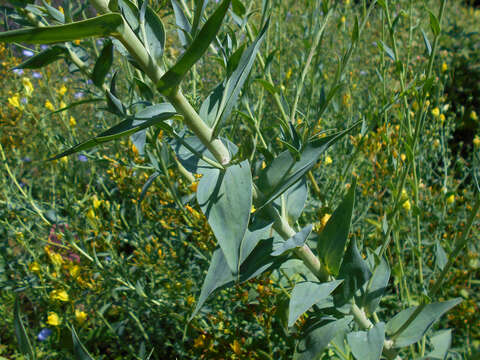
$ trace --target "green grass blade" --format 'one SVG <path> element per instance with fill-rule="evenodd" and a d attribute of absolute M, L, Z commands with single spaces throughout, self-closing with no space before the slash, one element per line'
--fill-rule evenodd
<path fill-rule="evenodd" d="M 20 316 L 20 311 L 18 297 L 15 301 L 14 310 L 14 326 L 15 332 L 21 353 L 26 356 L 31 360 L 35 359 L 35 355 L 30 340 L 27 335 L 26 330 Z"/>

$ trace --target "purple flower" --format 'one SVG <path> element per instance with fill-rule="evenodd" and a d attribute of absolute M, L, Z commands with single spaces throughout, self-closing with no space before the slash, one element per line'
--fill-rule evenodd
<path fill-rule="evenodd" d="M 79 99 L 83 97 L 85 95 L 81 92 L 77 92 L 74 94 L 74 98 L 77 99 Z"/>
<path fill-rule="evenodd" d="M 45 50 L 49 47 L 46 45 L 42 45 L 39 47 L 43 50 Z"/>
<path fill-rule="evenodd" d="M 42 78 L 42 74 L 38 72 L 34 71 L 33 70 L 32 76 L 37 79 Z"/>
<path fill-rule="evenodd" d="M 23 97 L 21 100 L 22 103 L 25 104 L 26 104 L 28 100 L 26 99 L 28 98 Z"/>
<path fill-rule="evenodd" d="M 44 328 L 42 329 L 41 329 L 37 336 L 37 339 L 40 341 L 44 341 L 52 334 L 52 330 L 48 328 Z"/>
<path fill-rule="evenodd" d="M 78 160 L 82 162 L 87 162 L 88 160 L 88 159 L 85 155 L 81 154 L 78 155 Z"/>
<path fill-rule="evenodd" d="M 13 73 L 15 73 L 17 75 L 21 75 L 25 72 L 24 71 L 23 69 L 13 69 Z"/>
<path fill-rule="evenodd" d="M 28 57 L 32 57 L 34 54 L 34 52 L 33 51 L 24 49 L 22 52 L 24 56 Z"/>
<path fill-rule="evenodd" d="M 29 157 L 25 157 L 21 159 L 23 162 L 31 162 L 31 158 Z"/>

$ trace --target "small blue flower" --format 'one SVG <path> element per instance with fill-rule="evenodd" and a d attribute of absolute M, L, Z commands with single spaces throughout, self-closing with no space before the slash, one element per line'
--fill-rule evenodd
<path fill-rule="evenodd" d="M 74 98 L 77 99 L 79 99 L 83 97 L 85 95 L 81 92 L 77 92 L 74 94 Z"/>
<path fill-rule="evenodd" d="M 40 48 L 43 50 L 45 50 L 49 47 L 46 45 L 40 45 Z"/>
<path fill-rule="evenodd" d="M 24 73 L 23 69 L 13 69 L 13 73 L 15 73 L 17 75 L 22 75 Z"/>
<path fill-rule="evenodd" d="M 28 57 L 32 57 L 34 54 L 34 52 L 33 51 L 24 49 L 22 52 L 24 56 Z"/>
<path fill-rule="evenodd" d="M 34 71 L 32 74 L 33 77 L 37 79 L 42 78 L 42 74 L 38 72 Z"/>
<path fill-rule="evenodd" d="M 25 157 L 21 159 L 23 162 L 31 162 L 31 158 L 29 157 Z"/>
<path fill-rule="evenodd" d="M 48 328 L 44 328 L 38 333 L 37 338 L 39 341 L 43 341 L 47 340 L 48 337 L 52 334 L 52 330 Z"/>
<path fill-rule="evenodd" d="M 78 155 L 78 160 L 82 162 L 87 162 L 88 160 L 88 159 L 85 155 L 81 154 Z"/>

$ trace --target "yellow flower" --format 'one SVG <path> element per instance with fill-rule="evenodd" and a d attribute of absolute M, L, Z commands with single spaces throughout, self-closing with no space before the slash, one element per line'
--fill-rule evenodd
<path fill-rule="evenodd" d="M 64 101 L 60 101 L 60 108 L 65 108 L 67 106 L 65 102 Z"/>
<path fill-rule="evenodd" d="M 95 221 L 96 217 L 94 210 L 91 208 L 90 208 L 87 213 L 87 218 L 93 221 L 94 219 Z"/>
<path fill-rule="evenodd" d="M 84 323 L 87 318 L 87 314 L 83 311 L 78 309 L 75 309 L 75 318 L 77 322 L 81 324 Z"/>
<path fill-rule="evenodd" d="M 439 117 L 440 113 L 440 111 L 438 107 L 437 107 L 433 109 L 432 108 L 431 114 L 435 117 Z"/>
<path fill-rule="evenodd" d="M 21 109 L 23 108 L 21 104 L 20 103 L 20 99 L 18 94 L 17 94 L 13 96 L 8 98 L 8 101 L 10 105 L 16 108 Z"/>
<path fill-rule="evenodd" d="M 440 145 L 440 141 L 437 139 L 435 139 L 433 143 L 434 148 L 438 148 Z"/>
<path fill-rule="evenodd" d="M 93 203 L 93 205 L 94 209 L 98 209 L 101 205 L 102 201 L 98 199 L 97 195 L 96 194 L 92 197 Z"/>
<path fill-rule="evenodd" d="M 403 201 L 408 200 L 408 195 L 405 189 L 402 189 L 400 197 L 400 201 L 401 200 Z"/>
<path fill-rule="evenodd" d="M 74 265 L 69 269 L 69 273 L 72 278 L 77 278 L 79 276 L 80 272 L 80 267 L 78 265 Z"/>
<path fill-rule="evenodd" d="M 445 118 L 446 119 L 444 114 L 442 114 L 444 113 L 440 114 L 439 118 L 442 124 L 445 122 Z"/>
<path fill-rule="evenodd" d="M 346 19 L 345 16 L 342 16 L 341 18 L 341 22 L 342 24 L 345 23 Z"/>
<path fill-rule="evenodd" d="M 27 77 L 23 77 L 22 79 L 22 83 L 25 89 L 26 95 L 30 97 L 33 92 L 34 88 L 32 84 L 28 78 Z"/>
<path fill-rule="evenodd" d="M 407 212 L 410 211 L 411 207 L 410 201 L 409 200 L 405 200 L 407 201 L 403 202 L 402 206 Z"/>
<path fill-rule="evenodd" d="M 200 348 L 204 346 L 204 341 L 206 337 L 205 335 L 201 334 L 201 335 L 197 337 L 194 341 L 194 347 L 196 348 Z"/>
<path fill-rule="evenodd" d="M 292 70 L 293 69 L 289 68 L 286 74 L 285 79 L 288 81 L 292 74 Z"/>
<path fill-rule="evenodd" d="M 333 162 L 331 157 L 330 156 L 326 156 L 325 161 L 325 165 L 329 165 Z"/>
<path fill-rule="evenodd" d="M 34 273 L 39 273 L 40 271 L 40 267 L 38 263 L 34 261 L 35 262 L 32 262 L 29 266 L 29 270 L 33 272 Z"/>
<path fill-rule="evenodd" d="M 239 342 L 235 339 L 232 345 L 231 343 L 230 346 L 234 352 L 235 354 L 240 355 L 241 351 L 241 347 Z"/>
<path fill-rule="evenodd" d="M 69 297 L 67 292 L 64 290 L 53 290 L 50 294 L 50 300 L 53 301 L 69 302 Z"/>
<path fill-rule="evenodd" d="M 77 123 L 76 122 L 75 118 L 72 116 L 70 116 L 69 123 L 71 127 L 75 127 Z"/>
<path fill-rule="evenodd" d="M 449 196 L 446 201 L 448 205 L 449 204 L 453 204 L 455 200 L 455 196 L 453 194 Z"/>
<path fill-rule="evenodd" d="M 331 215 L 327 213 L 325 214 L 324 215 L 321 220 L 321 223 L 323 227 L 326 225 L 331 216 Z"/>
<path fill-rule="evenodd" d="M 251 209 L 251 213 L 253 213 L 257 210 L 256 209 L 252 203 Z"/>
<path fill-rule="evenodd" d="M 406 159 L 406 155 L 402 153 L 400 156 L 401 159 L 404 163 Z"/>
<path fill-rule="evenodd" d="M 195 300 L 194 296 L 190 295 L 187 298 L 187 303 L 188 305 L 192 305 L 195 301 Z"/>
<path fill-rule="evenodd" d="M 262 161 L 261 168 L 262 170 L 266 168 L 266 162 L 264 161 Z"/>
<path fill-rule="evenodd" d="M 49 249 L 48 248 L 47 254 L 50 260 L 54 266 L 59 266 L 63 264 L 63 259 L 61 255 L 52 251 Z"/>
<path fill-rule="evenodd" d="M 49 110 L 52 111 L 56 110 L 55 109 L 55 108 L 52 103 L 48 100 L 47 99 L 44 106 Z"/>
<path fill-rule="evenodd" d="M 49 312 L 48 315 L 47 320 L 47 324 L 53 326 L 58 326 L 61 324 L 61 320 L 58 315 L 54 312 Z"/>
<path fill-rule="evenodd" d="M 477 147 L 479 147 L 480 145 L 480 138 L 477 136 L 476 135 L 473 141 L 473 144 Z"/>
<path fill-rule="evenodd" d="M 63 96 L 67 91 L 67 87 L 66 89 L 65 85 L 61 85 L 63 86 L 61 88 L 57 90 L 57 93 L 61 96 Z"/>
<path fill-rule="evenodd" d="M 473 109 L 470 114 L 470 118 L 475 121 L 479 119 L 478 118 L 477 114 Z"/>
<path fill-rule="evenodd" d="M 441 68 L 442 72 L 446 72 L 448 69 L 448 65 L 444 62 L 443 61 L 442 66 Z"/>
<path fill-rule="evenodd" d="M 198 182 L 194 182 L 189 185 L 189 189 L 193 192 L 196 192 L 198 187 Z"/>

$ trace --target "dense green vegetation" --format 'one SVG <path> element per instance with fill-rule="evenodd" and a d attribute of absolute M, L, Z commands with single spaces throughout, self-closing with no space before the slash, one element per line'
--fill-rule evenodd
<path fill-rule="evenodd" d="M 271 0 L 261 2 L 235 1 L 224 19 L 218 38 L 186 75 L 181 87 L 188 100 L 205 121 L 208 116 L 202 102 L 222 80 L 236 71 L 241 53 L 252 44 L 259 44 L 238 100 L 217 129 L 219 136 L 239 146 L 234 162 L 249 159 L 254 181 L 262 186 L 262 173 L 283 150 L 299 153 L 294 144 L 311 138 L 322 139 L 334 131 L 352 129 L 328 149 L 296 185 L 300 193 L 307 186 L 305 208 L 292 200 L 287 210 L 291 226 L 297 232 L 312 223 L 314 229 L 306 242 L 316 251 L 344 199 L 356 198 L 348 237 L 372 269 L 380 260 L 375 251 L 385 256 L 384 272 L 391 274 L 378 309 L 368 315 L 373 322 L 388 321 L 402 310 L 422 304 L 462 298 L 418 342 L 400 349 L 401 358 L 477 359 L 480 355 L 480 314 L 479 203 L 480 99 L 480 11 L 467 2 L 448 1 L 436 35 L 435 20 L 444 1 L 353 2 L 348 0 L 331 2 L 328 14 L 320 1 Z M 45 161 L 117 124 L 125 114 L 138 114 L 148 105 L 166 102 L 145 74 L 133 66 L 118 40 L 87 38 L 70 42 L 47 67 L 18 66 L 48 48 L 44 45 L 0 44 L 0 72 L 2 80 L 0 115 L 0 359 L 24 359 L 14 324 L 15 301 L 38 360 L 73 358 L 72 326 L 94 359 L 291 359 L 315 311 L 304 312 L 289 328 L 289 300 L 296 283 L 316 279 L 301 260 L 292 259 L 249 280 L 217 291 L 192 318 L 211 259 L 219 245 L 195 196 L 201 176 L 182 164 L 175 137 L 159 123 L 136 134 L 52 160 Z M 171 68 L 192 41 L 184 24 L 191 26 L 195 1 L 176 2 L 150 1 L 150 8 L 164 21 L 166 37 L 162 65 Z M 44 17 L 51 25 L 70 11 L 52 9 L 40 16 L 17 0 L 2 8 L 4 30 L 36 25 Z M 322 359 L 359 359 L 349 348 L 342 332 L 320 355 Z M 91 17 L 97 12 L 89 5 L 74 1 L 57 4 L 71 9 L 75 20 Z M 98 57 L 113 54 L 113 64 L 104 71 L 95 64 Z M 330 275 L 336 274 L 334 261 L 319 254 Z M 210 0 L 205 10 L 207 18 L 223 5 Z M 183 123 L 176 114 L 170 125 L 182 135 Z M 338 317 L 342 307 L 325 310 L 325 314 Z M 452 339 L 448 354 L 440 349 Z M 259 212 L 254 201 L 251 217 Z M 73 51 L 81 63 L 70 58 Z"/>

